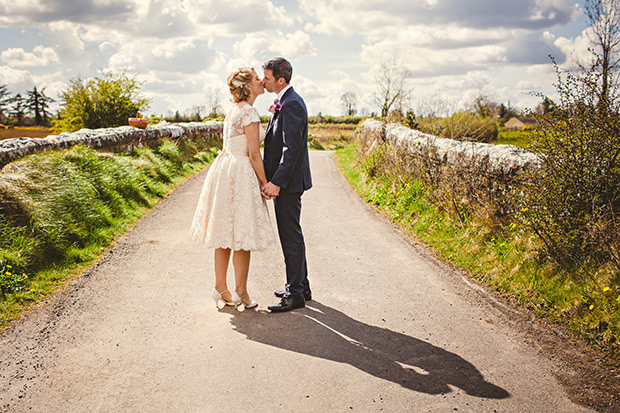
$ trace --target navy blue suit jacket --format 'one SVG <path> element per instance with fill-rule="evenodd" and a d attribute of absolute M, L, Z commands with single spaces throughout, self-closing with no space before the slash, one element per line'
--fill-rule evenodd
<path fill-rule="evenodd" d="M 284 94 L 280 102 L 282 108 L 274 113 L 267 128 L 264 144 L 264 166 L 267 180 L 280 187 L 280 194 L 293 193 L 300 193 L 312 187 L 307 141 L 308 129 L 308 118 L 307 111 L 304 101 L 291 87 Z"/>

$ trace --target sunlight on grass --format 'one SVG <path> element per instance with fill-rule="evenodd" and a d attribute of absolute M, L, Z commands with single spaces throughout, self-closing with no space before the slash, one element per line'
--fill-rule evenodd
<path fill-rule="evenodd" d="M 429 192 L 420 181 L 380 171 L 371 164 L 381 160 L 370 158 L 366 161 L 358 159 L 358 143 L 354 142 L 336 152 L 336 158 L 341 171 L 358 195 L 406 232 L 412 234 L 441 258 L 470 273 L 476 278 L 518 300 L 521 304 L 547 316 L 551 320 L 564 323 L 570 328 L 597 344 L 617 352 L 619 348 L 618 339 L 620 331 L 620 295 L 616 288 L 611 288 L 614 270 L 608 266 L 592 269 L 592 278 L 581 278 L 565 272 L 539 252 L 541 246 L 538 239 L 513 222 L 503 227 L 492 229 L 484 222 L 467 214 L 462 222 L 439 205 L 429 201 Z"/>
<path fill-rule="evenodd" d="M 19 313 L 31 303 L 50 294 L 70 276 L 84 269 L 105 252 L 117 237 L 123 234 L 184 178 L 192 175 L 211 162 L 217 152 L 216 142 L 198 138 L 194 141 L 183 140 L 176 142 L 164 140 L 159 146 L 138 148 L 129 154 L 111 154 L 80 146 L 68 150 L 38 153 L 7 165 L 0 173 L 0 286 L 2 294 L 0 298 L 0 326 L 18 317 Z M 21 274 L 19 280 L 14 274 Z"/>

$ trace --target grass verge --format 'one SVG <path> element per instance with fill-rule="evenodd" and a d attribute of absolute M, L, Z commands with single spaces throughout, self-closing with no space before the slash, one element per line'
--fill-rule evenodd
<path fill-rule="evenodd" d="M 520 227 L 516 222 L 510 223 L 505 227 L 489 226 L 475 217 L 464 215 L 459 220 L 440 205 L 430 201 L 430 192 L 422 183 L 407 176 L 383 171 L 368 173 L 367 165 L 381 162 L 376 159 L 364 160 L 358 158 L 357 141 L 336 151 L 336 159 L 343 174 L 360 197 L 402 228 L 414 235 L 442 259 L 469 272 L 475 277 L 494 287 L 500 292 L 553 321 L 561 323 L 604 349 L 611 350 L 617 359 L 620 354 L 619 336 L 620 330 L 620 291 L 615 280 L 614 270 L 611 266 L 589 267 L 589 277 L 579 276 L 583 271 L 568 274 L 545 256 L 540 253 L 541 247 L 537 238 Z M 582 269 L 589 263 L 581 263 Z"/>
<path fill-rule="evenodd" d="M 100 256 L 112 243 L 164 197 L 183 179 L 195 173 L 213 160 L 217 152 L 216 142 L 205 139 L 164 141 L 157 147 L 136 148 L 131 154 L 117 154 L 96 151 L 90 148 L 78 146 L 68 150 L 38 153 L 7 165 L 0 173 L 0 328 L 15 319 L 31 304 L 52 293 L 73 274 L 82 270 Z"/>

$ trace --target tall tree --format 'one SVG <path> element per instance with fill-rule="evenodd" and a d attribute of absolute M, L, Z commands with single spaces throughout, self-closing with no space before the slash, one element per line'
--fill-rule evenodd
<path fill-rule="evenodd" d="M 12 98 L 11 99 L 11 104 L 9 112 L 18 122 L 14 122 L 19 125 L 23 122 L 26 112 L 27 106 L 26 108 L 25 100 L 19 93 Z"/>
<path fill-rule="evenodd" d="M 553 111 L 557 108 L 554 102 L 549 97 L 545 96 L 546 97 L 543 97 L 541 102 L 539 103 L 535 109 L 535 113 L 540 115 L 544 115 Z"/>
<path fill-rule="evenodd" d="M 617 75 L 620 64 L 620 0 L 586 0 L 584 5 L 585 13 L 589 21 L 591 30 L 587 32 L 591 45 L 590 49 L 593 53 L 594 61 L 591 67 L 600 74 L 598 107 L 606 110 L 616 99 Z"/>
<path fill-rule="evenodd" d="M 375 91 L 372 96 L 373 102 L 381 109 L 381 118 L 386 118 L 393 106 L 396 109 L 402 109 L 410 99 L 411 90 L 406 83 L 408 72 L 396 58 L 382 61 L 376 70 L 374 75 Z"/>
<path fill-rule="evenodd" d="M 499 118 L 504 122 L 510 119 L 519 115 L 519 111 L 509 100 L 506 104 L 502 103 L 499 106 L 497 110 L 498 114 L 498 118 Z"/>
<path fill-rule="evenodd" d="M 347 116 L 354 116 L 357 111 L 357 97 L 355 93 L 351 92 L 345 92 L 341 97 L 341 107 L 346 117 Z"/>
<path fill-rule="evenodd" d="M 26 102 L 26 106 L 34 116 L 36 125 L 47 125 L 49 117 L 51 117 L 51 113 L 47 110 L 49 107 L 49 102 L 52 102 L 54 100 L 46 96 L 44 92 L 45 88 L 41 89 L 41 91 L 37 91 L 36 85 L 32 91 L 28 91 L 28 97 Z"/>
<path fill-rule="evenodd" d="M 4 114 L 10 103 L 11 99 L 6 85 L 0 85 L 0 114 Z"/>

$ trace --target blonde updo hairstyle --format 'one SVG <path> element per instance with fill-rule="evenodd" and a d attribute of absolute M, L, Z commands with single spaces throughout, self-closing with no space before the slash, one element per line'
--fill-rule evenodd
<path fill-rule="evenodd" d="M 228 77 L 227 82 L 232 96 L 230 100 L 234 103 L 242 101 L 247 101 L 251 94 L 251 89 L 248 85 L 252 79 L 254 69 L 250 67 L 245 67 L 234 70 Z"/>

